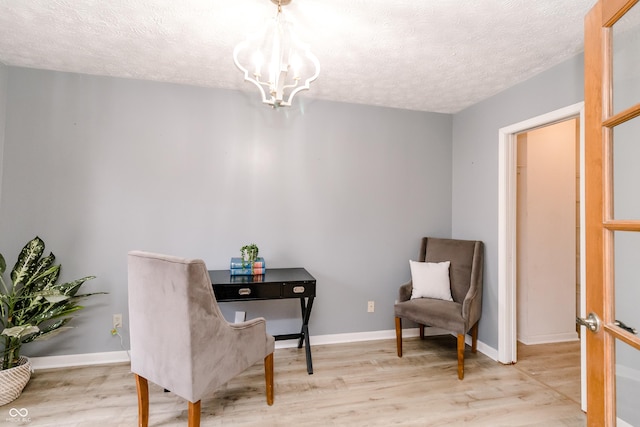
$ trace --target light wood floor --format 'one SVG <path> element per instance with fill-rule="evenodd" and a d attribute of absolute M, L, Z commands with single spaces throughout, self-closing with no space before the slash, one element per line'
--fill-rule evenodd
<path fill-rule="evenodd" d="M 456 371 L 456 342 L 454 337 L 409 338 L 404 340 L 404 358 L 397 358 L 394 339 L 334 345 L 313 346 L 314 375 L 307 375 L 303 349 L 277 349 L 275 355 L 275 404 L 270 407 L 266 405 L 262 364 L 254 366 L 202 402 L 202 426 L 459 426 L 585 426 L 586 418 L 579 405 L 579 348 L 576 343 L 541 346 L 519 346 L 520 363 L 509 366 L 501 365 L 479 353 L 472 355 L 467 347 L 464 381 L 458 381 Z M 38 426 L 137 426 L 137 403 L 134 379 L 127 364 L 112 365 L 36 371 L 20 398 L 0 408 L 0 424 Z M 186 426 L 187 406 L 184 400 L 150 383 L 150 426 Z M 29 422 L 17 423 L 9 415 L 10 408 L 27 408 Z"/>

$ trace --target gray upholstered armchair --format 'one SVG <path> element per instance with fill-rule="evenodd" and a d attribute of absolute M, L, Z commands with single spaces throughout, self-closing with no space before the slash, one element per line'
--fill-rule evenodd
<path fill-rule="evenodd" d="M 431 238 L 425 237 L 422 241 L 419 257 L 420 262 L 438 263 L 450 261 L 449 278 L 452 301 L 442 299 L 414 297 L 412 280 L 400 287 L 398 303 L 394 305 L 397 349 L 398 356 L 402 358 L 402 318 L 407 319 L 419 324 L 421 338 L 424 338 L 424 326 L 426 325 L 444 329 L 457 334 L 458 378 L 463 379 L 464 371 L 465 334 L 471 330 L 472 344 L 472 352 L 476 353 L 477 345 L 478 323 L 481 315 L 483 274 L 483 243 L 479 241 Z"/>
<path fill-rule="evenodd" d="M 273 362 L 274 338 L 266 332 L 265 320 L 260 318 L 237 324 L 229 324 L 222 315 L 217 304 L 205 263 L 200 260 L 190 260 L 169 256 L 136 251 L 128 253 L 128 282 L 131 349 L 131 370 L 135 375 L 138 393 L 139 426 L 148 426 L 149 413 L 148 380 L 188 400 L 188 426 L 198 426 L 200 422 L 200 404 L 201 398 L 214 391 L 234 377 L 259 361 L 264 360 L 267 403 L 273 404 Z"/>

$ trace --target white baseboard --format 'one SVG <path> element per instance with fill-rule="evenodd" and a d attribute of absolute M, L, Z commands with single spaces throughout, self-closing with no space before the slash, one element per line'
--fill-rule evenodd
<path fill-rule="evenodd" d="M 311 345 L 324 345 L 345 343 L 389 339 L 395 339 L 395 330 L 384 330 L 378 331 L 353 333 L 333 334 L 326 335 L 312 336 L 310 340 Z M 298 339 L 291 340 L 277 341 L 276 348 L 288 348 L 297 347 Z M 403 337 L 415 337 L 419 335 L 418 327 L 410 329 L 403 329 Z M 434 328 L 427 328 L 424 335 L 437 335 L 447 333 Z"/>
<path fill-rule="evenodd" d="M 129 353 L 124 351 L 54 356 L 40 357 L 30 357 L 33 370 L 97 365 L 129 362 Z M 395 329 L 378 331 L 351 333 L 310 336 L 310 345 L 325 345 L 378 340 L 395 339 Z M 477 347 L 478 351 L 497 361 L 497 350 L 478 340 Z M 297 347 L 298 339 L 290 340 L 276 341 L 276 349 Z M 419 337 L 419 328 L 403 329 L 403 337 Z M 425 328 L 425 336 L 448 334 L 448 332 L 435 328 Z M 471 338 L 466 336 L 467 344 L 471 343 Z"/>
<path fill-rule="evenodd" d="M 498 360 L 498 351 L 492 347 L 479 340 L 477 342 L 477 351 L 485 355 L 493 360 L 497 362 Z M 468 334 L 465 338 L 466 345 L 471 345 L 471 338 Z"/>
<path fill-rule="evenodd" d="M 529 336 L 527 337 L 518 336 L 517 340 L 521 342 L 526 345 L 533 345 L 542 344 L 563 342 L 578 341 L 579 339 L 577 332 L 573 331 L 571 332 L 554 334 Z"/>
<path fill-rule="evenodd" d="M 108 364 L 121 363 L 130 361 L 129 355 L 127 351 L 114 351 L 110 352 L 93 353 L 40 357 L 29 357 L 33 370 L 85 366 Z"/>
<path fill-rule="evenodd" d="M 616 425 L 618 427 L 635 427 L 630 424 L 619 418 L 617 418 Z"/>

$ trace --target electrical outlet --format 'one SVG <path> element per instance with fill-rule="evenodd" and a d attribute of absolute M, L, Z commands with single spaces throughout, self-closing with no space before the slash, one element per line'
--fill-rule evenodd
<path fill-rule="evenodd" d="M 118 328 L 122 328 L 122 314 L 114 314 L 113 317 L 113 327 L 114 329 Z"/>
<path fill-rule="evenodd" d="M 368 304 L 367 311 L 370 313 L 374 312 L 375 306 L 374 301 L 368 301 Z"/>
<path fill-rule="evenodd" d="M 234 323 L 240 323 L 245 321 L 246 319 L 246 312 L 242 311 L 236 311 L 235 314 L 235 319 Z"/>

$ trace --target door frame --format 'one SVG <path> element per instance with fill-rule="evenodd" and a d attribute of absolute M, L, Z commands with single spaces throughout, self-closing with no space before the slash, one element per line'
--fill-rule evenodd
<path fill-rule="evenodd" d="M 505 364 L 517 363 L 517 339 L 516 256 L 516 214 L 517 156 L 517 134 L 578 117 L 579 123 L 580 214 L 580 316 L 584 316 L 586 300 L 585 282 L 586 278 L 585 245 L 585 208 L 584 197 L 585 193 L 584 152 L 584 126 L 585 120 L 584 101 L 499 129 L 499 182 L 498 213 L 498 332 L 498 361 Z M 584 336 L 581 340 L 581 391 L 582 409 L 586 411 L 586 360 L 585 341 Z"/>

